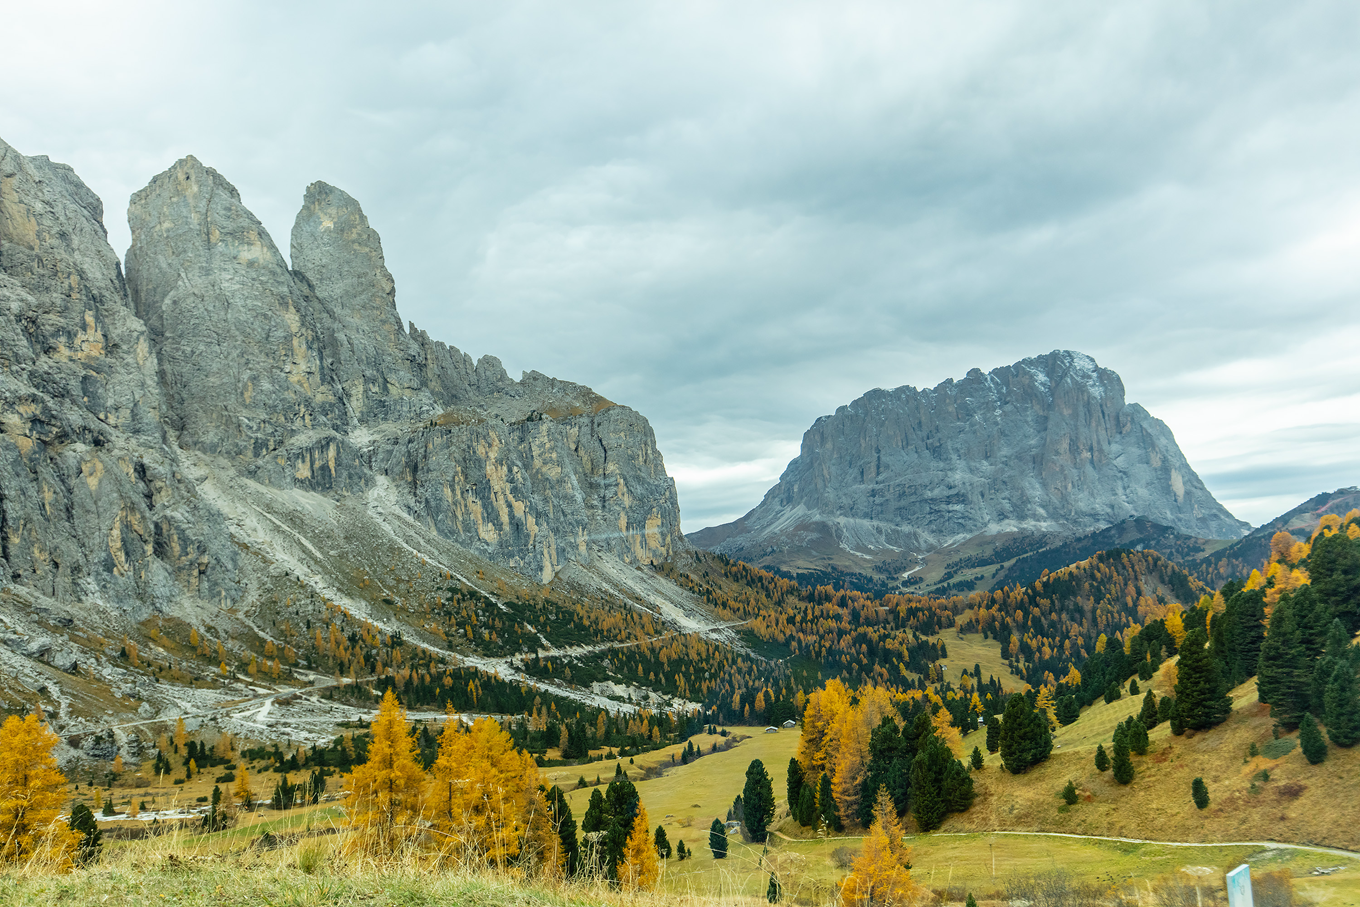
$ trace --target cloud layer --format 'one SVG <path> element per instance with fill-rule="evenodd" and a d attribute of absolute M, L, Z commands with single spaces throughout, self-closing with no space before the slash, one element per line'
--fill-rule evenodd
<path fill-rule="evenodd" d="M 187 152 L 227 175 L 283 247 L 305 185 L 322 178 L 358 197 L 383 240 L 403 316 L 462 349 L 585 383 L 649 416 L 678 487 L 687 530 L 731 519 L 750 509 L 781 472 L 811 420 L 875 386 L 927 385 L 1057 348 L 1081 349 L 1120 373 L 1133 399 L 1167 422 L 1211 490 L 1240 517 L 1259 523 L 1316 492 L 1360 480 L 1360 168 L 1360 6 L 1338 3 L 633 4 L 287 4 L 240 3 L 214 8 L 156 3 L 27 6 L 6 15 L 15 34 L 0 62 L 0 135 L 21 150 L 71 163 L 105 200 L 114 247 L 125 248 L 124 199 Z"/>

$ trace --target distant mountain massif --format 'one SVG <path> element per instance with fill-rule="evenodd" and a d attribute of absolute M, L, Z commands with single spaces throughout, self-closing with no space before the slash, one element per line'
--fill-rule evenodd
<path fill-rule="evenodd" d="M 961 381 L 947 380 L 932 389 L 877 389 L 817 420 L 804 436 L 800 453 L 756 508 L 735 522 L 690 534 L 695 545 L 785 573 L 886 589 L 930 576 L 936 586 L 945 584 L 946 563 L 968 558 L 953 571 L 971 570 L 968 588 L 1003 577 L 1002 563 L 1135 518 L 1195 539 L 1237 540 L 1249 530 L 1212 497 L 1181 453 L 1169 428 L 1136 403 L 1127 403 L 1120 377 L 1079 352 L 1057 351 L 986 372 L 974 368 Z"/>

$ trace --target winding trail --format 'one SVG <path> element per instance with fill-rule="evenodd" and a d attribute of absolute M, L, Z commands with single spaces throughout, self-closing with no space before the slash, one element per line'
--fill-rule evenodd
<path fill-rule="evenodd" d="M 1020 831 L 981 831 L 958 833 L 931 833 L 937 836 L 968 836 L 1001 835 L 1037 837 L 1056 837 L 1074 839 L 1094 840 L 1175 847 L 1224 847 L 1245 846 L 1269 849 L 1286 849 L 1322 853 L 1360 860 L 1360 853 L 1344 849 L 1319 846 L 1266 841 L 1186 842 L 1177 842 L 1121 837 L 1048 832 Z M 924 834 L 910 837 L 926 837 Z"/>

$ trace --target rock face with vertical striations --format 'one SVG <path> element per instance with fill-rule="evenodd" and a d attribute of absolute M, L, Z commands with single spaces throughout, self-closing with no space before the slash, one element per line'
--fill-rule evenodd
<path fill-rule="evenodd" d="M 105 236 L 102 204 L 70 168 L 41 157 L 25 157 L 0 140 L 0 578 L 49 602 L 93 600 L 138 619 L 184 596 L 230 605 L 240 595 L 237 554 L 219 513 L 198 498 L 192 484 L 182 476 L 177 452 L 166 443 L 162 422 L 167 413 L 154 342 L 129 305 L 121 268 Z"/>
<path fill-rule="evenodd" d="M 1246 528 L 1214 499 L 1185 460 L 1167 426 L 1137 404 L 1126 404 L 1120 377 L 1079 352 L 1057 351 L 984 373 L 975 368 L 959 381 L 948 380 L 932 389 L 877 389 L 817 420 L 804 436 L 800 452 L 758 507 L 736 522 L 692 534 L 694 544 L 772 566 L 798 557 L 810 565 L 838 551 L 869 559 L 890 551 L 925 552 L 980 534 L 1024 531 L 1059 534 L 1085 532 L 1137 515 L 1202 538 L 1238 538 Z"/>
<path fill-rule="evenodd" d="M 639 566 L 667 559 L 684 546 L 675 491 L 645 418 L 582 387 L 531 372 L 513 381 L 493 356 L 478 361 L 400 321 L 379 237 L 352 196 L 322 182 L 308 186 L 291 236 L 291 265 L 224 176 L 187 156 L 133 195 L 128 212 L 132 236 L 126 279 L 106 238 L 101 201 L 67 167 L 0 145 L 0 568 L 5 584 L 59 602 L 87 601 L 137 619 L 187 600 L 229 605 L 250 595 L 253 569 L 240 561 L 241 527 L 257 525 L 268 502 L 352 501 L 362 508 L 398 507 L 410 525 L 537 581 L 548 582 L 570 563 L 587 567 L 600 555 Z M 237 494 L 260 488 L 248 507 Z M 335 504 L 307 504 L 318 514 Z"/>

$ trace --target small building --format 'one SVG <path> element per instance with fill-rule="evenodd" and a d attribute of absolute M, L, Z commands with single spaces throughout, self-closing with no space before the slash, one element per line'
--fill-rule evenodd
<path fill-rule="evenodd" d="M 765 729 L 764 733 L 768 734 L 773 733 L 779 733 L 779 728 L 772 726 L 770 726 Z"/>
<path fill-rule="evenodd" d="M 787 729 L 796 727 L 796 721 L 793 719 L 788 719 L 783 722 L 783 727 Z"/>

